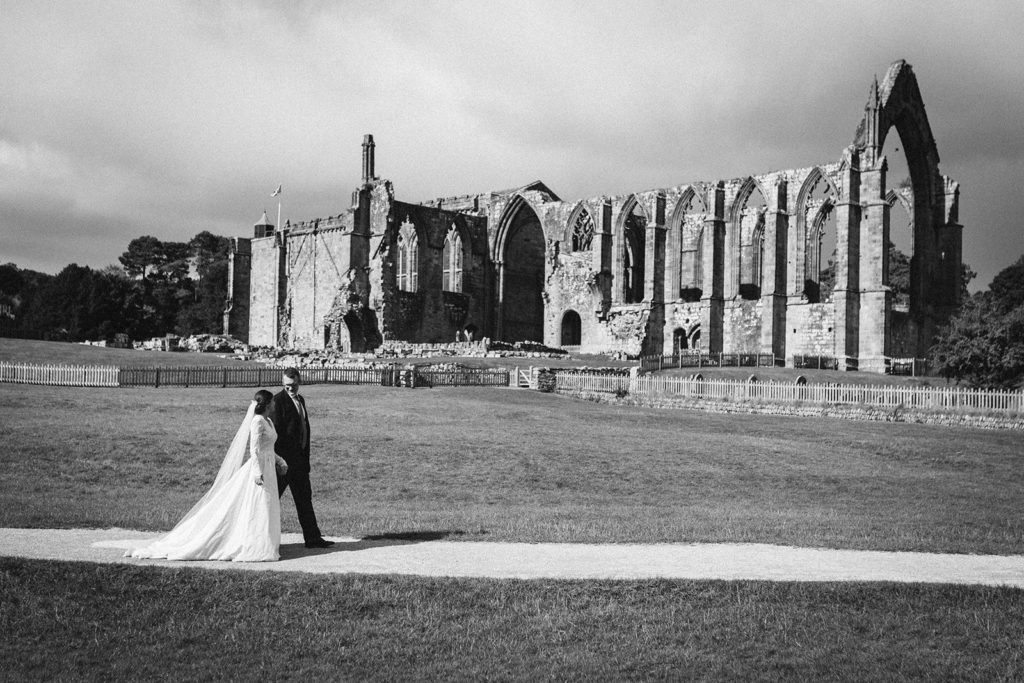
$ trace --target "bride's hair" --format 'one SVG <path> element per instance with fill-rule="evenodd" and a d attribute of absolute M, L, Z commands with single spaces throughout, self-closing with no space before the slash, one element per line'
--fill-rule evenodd
<path fill-rule="evenodd" d="M 264 414 L 271 402 L 273 397 L 272 393 L 266 390 L 260 390 L 255 393 L 254 400 L 256 404 L 254 408 L 254 414 Z"/>

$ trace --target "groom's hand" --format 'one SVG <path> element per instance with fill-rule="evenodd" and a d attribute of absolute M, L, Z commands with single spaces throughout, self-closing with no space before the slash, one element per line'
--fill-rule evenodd
<path fill-rule="evenodd" d="M 255 481 L 256 485 L 261 486 L 263 486 L 263 476 L 264 475 L 260 474 L 256 476 Z"/>

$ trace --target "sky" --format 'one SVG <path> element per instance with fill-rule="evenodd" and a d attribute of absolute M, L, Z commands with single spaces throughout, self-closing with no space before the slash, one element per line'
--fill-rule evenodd
<path fill-rule="evenodd" d="M 281 184 L 282 218 L 297 221 L 340 214 L 360 180 L 362 135 L 376 138 L 376 175 L 393 180 L 397 198 L 408 201 L 510 188 L 541 180 L 566 201 L 836 162 L 854 137 L 874 75 L 881 79 L 892 62 L 903 58 L 914 68 L 940 156 L 940 171 L 960 183 L 964 261 L 980 274 L 971 289 L 985 288 L 996 274 L 1024 254 L 1024 123 L 1024 3 L 1014 0 L 979 3 L 930 1 L 786 2 L 569 1 L 239 2 L 0 0 L 0 261 L 53 274 L 71 262 L 98 268 L 113 264 L 135 236 L 152 235 L 164 241 L 185 241 L 200 232 L 247 237 L 265 209 L 275 223 L 278 199 L 269 196 Z"/>

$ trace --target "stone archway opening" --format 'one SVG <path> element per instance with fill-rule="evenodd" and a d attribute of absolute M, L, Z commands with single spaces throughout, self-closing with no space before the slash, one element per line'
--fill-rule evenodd
<path fill-rule="evenodd" d="M 804 230 L 804 272 L 803 295 L 809 303 L 825 303 L 833 301 L 837 272 L 837 233 L 835 209 L 839 200 L 835 189 L 822 173 L 818 173 L 816 180 L 812 178 L 813 183 L 807 191 L 802 209 Z"/>
<path fill-rule="evenodd" d="M 674 329 L 673 334 L 673 355 L 680 355 L 689 348 L 689 343 L 687 331 L 682 327 Z"/>
<path fill-rule="evenodd" d="M 579 346 L 581 343 L 581 333 L 582 327 L 580 315 L 576 311 L 570 310 L 563 315 L 561 326 L 561 346 Z"/>
<path fill-rule="evenodd" d="M 339 326 L 340 337 L 339 342 L 339 347 L 344 351 L 351 353 L 360 353 L 365 351 L 365 337 L 362 322 L 357 314 L 353 311 L 349 311 L 343 318 L 343 325 Z"/>
<path fill-rule="evenodd" d="M 646 235 L 647 219 L 639 205 L 634 202 L 623 222 L 623 303 L 641 303 L 644 298 L 644 286 Z"/>
<path fill-rule="evenodd" d="M 912 264 L 914 260 L 914 241 L 915 229 L 913 213 L 914 199 L 913 183 L 906 156 L 906 149 L 894 125 L 888 132 L 882 152 L 887 161 L 885 201 L 889 206 L 889 228 L 886 271 L 887 283 L 892 292 L 892 310 L 906 313 L 910 311 Z"/>
<path fill-rule="evenodd" d="M 698 351 L 701 349 L 701 333 L 699 325 L 690 331 L 689 338 L 689 346 L 691 350 Z"/>
<path fill-rule="evenodd" d="M 741 194 L 734 220 L 732 241 L 737 252 L 737 267 L 736 294 L 743 299 L 755 300 L 760 298 L 763 285 L 763 269 L 765 242 L 765 216 L 767 204 L 766 198 L 758 185 L 750 180 L 745 198 Z"/>
<path fill-rule="evenodd" d="M 538 216 L 525 201 L 520 200 L 507 224 L 500 260 L 502 264 L 500 288 L 500 337 L 506 342 L 527 341 L 544 342 L 544 308 L 543 295 L 545 271 L 545 236 Z"/>

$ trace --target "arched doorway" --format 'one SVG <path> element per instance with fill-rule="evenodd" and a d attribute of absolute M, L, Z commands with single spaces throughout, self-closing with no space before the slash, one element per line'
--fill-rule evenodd
<path fill-rule="evenodd" d="M 581 319 L 578 313 L 572 310 L 568 310 L 564 315 L 562 319 L 561 330 L 561 346 L 579 346 L 581 343 Z"/>
<path fill-rule="evenodd" d="M 522 198 L 517 197 L 506 211 L 505 218 L 499 228 L 499 250 L 501 267 L 499 277 L 499 336 L 507 342 L 526 341 L 544 342 L 544 313 L 543 294 L 545 270 L 545 236 L 539 219 L 536 214 Z"/>
<path fill-rule="evenodd" d="M 676 328 L 673 333 L 673 355 L 679 355 L 688 349 L 688 338 L 686 330 L 683 328 Z"/>

